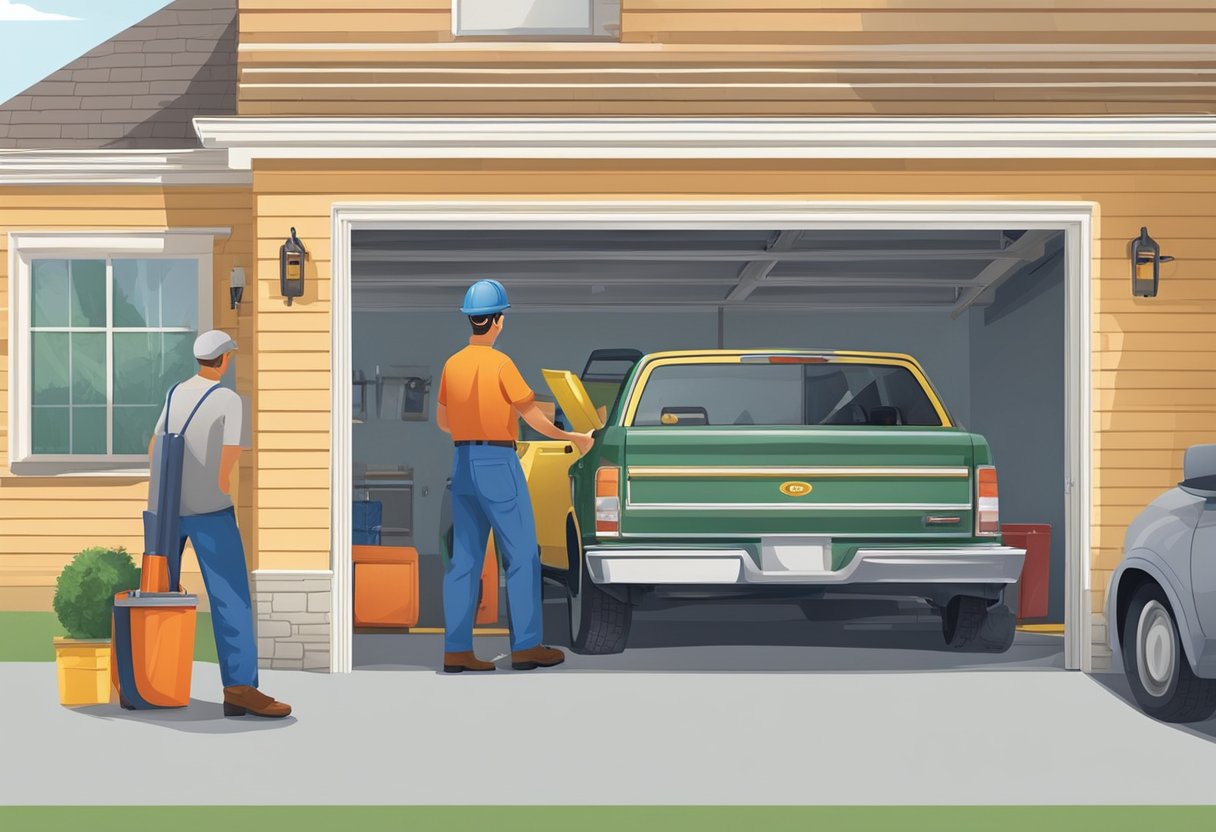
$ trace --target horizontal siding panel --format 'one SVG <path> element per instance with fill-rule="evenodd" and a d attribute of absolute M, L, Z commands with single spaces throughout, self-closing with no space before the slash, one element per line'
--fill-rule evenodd
<path fill-rule="evenodd" d="M 286 412 L 309 411 L 330 412 L 331 397 L 329 390 L 259 390 L 256 409 L 261 413 L 276 411 Z"/>
<path fill-rule="evenodd" d="M 289 451 L 276 451 L 260 450 L 258 460 L 260 471 L 264 472 L 277 469 L 292 469 L 296 470 L 319 469 L 328 470 L 330 463 L 330 452 L 293 450 Z"/>
<path fill-rule="evenodd" d="M 328 512 L 311 509 L 283 508 L 259 508 L 256 513 L 257 520 L 259 527 L 263 531 L 271 529 L 318 529 L 328 531 L 329 527 L 329 521 Z"/>
<path fill-rule="evenodd" d="M 269 551 L 290 552 L 328 552 L 330 547 L 329 528 L 317 529 L 260 529 L 259 534 L 259 548 Z"/>
<path fill-rule="evenodd" d="M 283 552 L 268 550 L 260 554 L 259 563 L 259 568 L 271 570 L 276 569 L 301 570 L 324 570 L 330 567 L 329 550 L 327 546 L 324 550 L 308 551 L 296 551 L 288 550 Z"/>
<path fill-rule="evenodd" d="M 256 508 L 261 509 L 304 509 L 329 512 L 330 507 L 330 498 L 327 490 L 317 489 L 288 489 L 263 487 L 258 492 L 256 499 Z"/>
<path fill-rule="evenodd" d="M 324 469 L 304 469 L 294 470 L 274 469 L 260 470 L 257 475 L 258 489 L 274 489 L 300 491 L 314 490 L 318 493 L 324 494 L 328 500 L 330 484 L 330 473 L 328 467 Z"/>
<path fill-rule="evenodd" d="M 258 374 L 257 386 L 260 391 L 271 390 L 297 391 L 302 390 L 314 391 L 318 390 L 327 391 L 331 390 L 331 379 L 328 371 L 323 372 L 264 371 Z"/>

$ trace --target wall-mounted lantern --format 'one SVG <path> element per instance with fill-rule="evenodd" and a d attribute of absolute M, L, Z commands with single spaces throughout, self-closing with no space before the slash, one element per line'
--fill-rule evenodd
<path fill-rule="evenodd" d="M 303 244 L 297 237 L 296 230 L 293 226 L 290 231 L 290 236 L 280 248 L 280 271 L 281 293 L 287 300 L 287 305 L 291 307 L 293 298 L 302 297 L 304 286 L 304 275 L 307 252 Z"/>
<path fill-rule="evenodd" d="M 240 267 L 234 267 L 231 272 L 230 281 L 230 293 L 231 309 L 236 311 L 243 298 L 243 294 L 246 283 L 246 279 L 244 269 Z"/>
<path fill-rule="evenodd" d="M 1149 236 L 1146 227 L 1142 227 L 1138 238 L 1132 240 L 1131 247 L 1132 291 L 1134 297 L 1157 297 L 1161 263 L 1175 260 L 1172 256 L 1161 255 L 1159 244 Z M 1151 278 L 1140 278 L 1140 267 L 1152 264 Z"/>

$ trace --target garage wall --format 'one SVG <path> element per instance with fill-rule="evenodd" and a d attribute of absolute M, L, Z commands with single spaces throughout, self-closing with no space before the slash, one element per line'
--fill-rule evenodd
<path fill-rule="evenodd" d="M 147 478 L 18 476 L 10 470 L 7 455 L 8 378 L 7 374 L 8 316 L 0 313 L 0 443 L 0 609 L 49 610 L 57 575 L 76 553 L 90 546 L 123 546 L 138 560 L 143 548 L 142 511 L 146 508 Z M 9 232 L 40 230 L 60 231 L 114 229 L 232 228 L 231 237 L 216 240 L 213 268 L 213 326 L 235 334 L 245 359 L 235 363 L 239 392 L 248 396 L 254 388 L 253 321 L 245 306 L 240 317 L 228 307 L 227 277 L 232 267 L 251 265 L 251 195 L 248 188 L 124 188 L 4 187 L 0 189 L 0 304 L 7 310 L 9 293 Z M 236 499 L 248 557 L 254 558 L 252 505 L 254 454 L 243 455 Z M 183 582 L 192 590 L 202 590 L 203 583 L 190 553 L 183 568 Z"/>
<path fill-rule="evenodd" d="M 1051 578 L 1049 592 L 1049 614 L 1052 621 L 1064 621 L 1065 587 L 1065 493 L 1063 488 L 1065 448 L 1065 291 L 1063 258 L 1055 255 L 1036 270 L 1036 264 L 1022 270 L 998 290 L 994 303 L 989 308 L 973 310 L 970 316 L 972 428 L 987 439 L 993 451 L 1000 484 L 1002 523 L 1046 523 L 1052 527 Z"/>
<path fill-rule="evenodd" d="M 968 345 L 969 329 L 966 317 L 952 323 L 946 313 L 877 311 L 863 314 L 728 313 L 725 320 L 725 347 L 795 347 L 818 346 L 846 349 L 894 350 L 911 353 L 920 358 L 956 418 L 965 419 L 970 409 Z M 498 346 L 513 357 L 529 384 L 539 392 L 547 391 L 540 368 L 570 369 L 579 373 L 592 349 L 607 347 L 632 347 L 646 352 L 669 349 L 714 348 L 717 342 L 717 316 L 715 311 L 688 312 L 592 312 L 568 314 L 513 312 Z M 352 428 L 356 461 L 411 465 L 415 470 L 415 539 L 421 552 L 437 552 L 440 502 L 451 462 L 451 444 L 431 421 L 417 422 L 374 418 Z M 467 325 L 461 315 L 432 312 L 357 312 L 354 323 L 354 368 L 373 378 L 377 363 L 419 365 L 429 367 L 434 383 L 427 407 L 433 412 L 441 368 L 448 357 L 467 343 Z"/>

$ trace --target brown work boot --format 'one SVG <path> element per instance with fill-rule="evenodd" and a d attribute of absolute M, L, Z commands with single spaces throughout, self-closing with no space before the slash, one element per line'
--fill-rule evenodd
<path fill-rule="evenodd" d="M 457 673 L 465 671 L 478 672 L 494 671 L 497 667 L 492 663 L 478 659 L 473 651 L 444 653 L 443 670 L 448 673 Z"/>
<path fill-rule="evenodd" d="M 225 716 L 231 717 L 249 714 L 271 718 L 282 718 L 291 714 L 291 707 L 268 696 L 251 686 L 232 686 L 224 688 L 223 712 Z"/>
<path fill-rule="evenodd" d="M 561 650 L 540 644 L 530 649 L 512 652 L 512 669 L 522 671 L 531 670 L 541 667 L 550 667 L 558 665 L 565 661 L 565 655 Z"/>

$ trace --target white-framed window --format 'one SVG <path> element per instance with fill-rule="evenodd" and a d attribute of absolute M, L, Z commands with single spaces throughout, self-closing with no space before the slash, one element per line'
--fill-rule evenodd
<path fill-rule="evenodd" d="M 516 37 L 601 38 L 620 38 L 621 0 L 453 0 L 453 34 L 457 36 Z"/>
<path fill-rule="evenodd" d="M 147 467 L 147 446 L 169 386 L 197 372 L 192 349 L 197 333 L 211 328 L 213 233 L 147 232 L 127 235 L 19 233 L 10 234 L 10 329 L 9 458 L 15 474 L 25 465 L 32 473 L 71 473 Z"/>

